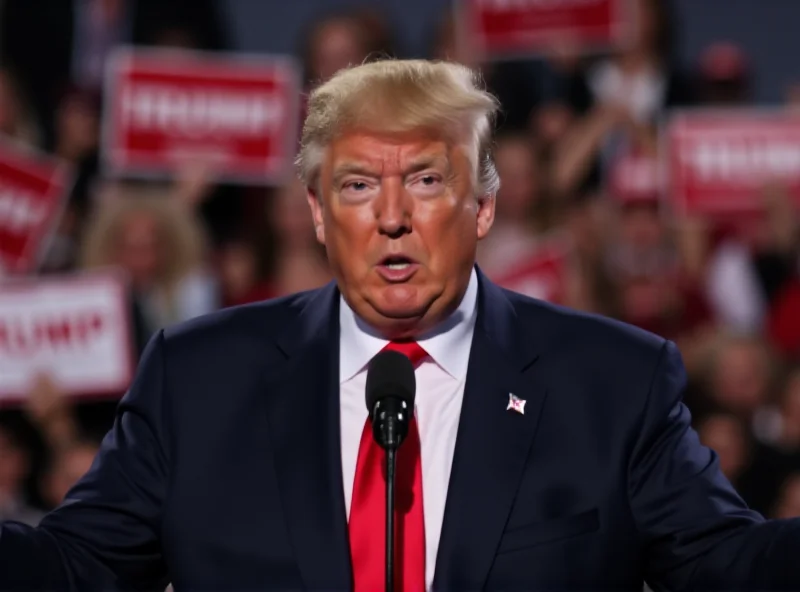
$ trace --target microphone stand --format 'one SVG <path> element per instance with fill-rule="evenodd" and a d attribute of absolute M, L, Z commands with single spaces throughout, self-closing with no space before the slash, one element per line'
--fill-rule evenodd
<path fill-rule="evenodd" d="M 385 592 L 394 592 L 394 560 L 395 522 L 394 518 L 395 496 L 395 475 L 397 450 L 392 447 L 388 447 L 385 454 L 386 468 L 386 516 L 385 571 L 386 578 L 385 583 Z"/>
<path fill-rule="evenodd" d="M 395 397 L 388 397 L 376 405 L 373 414 L 373 435 L 385 452 L 386 485 L 385 498 L 386 505 L 385 534 L 385 592 L 394 592 L 395 554 L 395 529 L 396 465 L 398 450 L 405 438 L 407 427 L 402 421 L 406 416 L 406 403 Z"/>

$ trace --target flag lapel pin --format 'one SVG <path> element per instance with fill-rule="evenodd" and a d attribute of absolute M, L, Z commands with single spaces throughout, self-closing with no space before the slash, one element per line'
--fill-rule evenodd
<path fill-rule="evenodd" d="M 516 412 L 520 414 L 524 414 L 524 410 L 526 402 L 527 401 L 518 397 L 512 393 L 509 393 L 509 400 L 507 410 L 511 410 Z"/>

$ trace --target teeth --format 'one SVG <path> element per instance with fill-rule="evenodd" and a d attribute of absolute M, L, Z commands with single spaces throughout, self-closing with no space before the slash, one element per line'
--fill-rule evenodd
<path fill-rule="evenodd" d="M 386 266 L 390 269 L 397 270 L 401 270 L 406 268 L 411 264 L 407 262 L 397 262 L 395 263 L 387 263 Z"/>

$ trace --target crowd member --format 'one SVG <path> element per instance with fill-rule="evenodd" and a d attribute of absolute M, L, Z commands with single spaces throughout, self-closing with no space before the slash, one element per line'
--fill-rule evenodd
<path fill-rule="evenodd" d="M 29 505 L 26 498 L 25 483 L 32 468 L 30 454 L 17 426 L 7 420 L 0 424 L 0 520 L 13 520 L 32 525 L 37 525 L 42 515 L 41 511 Z"/>
<path fill-rule="evenodd" d="M 327 265 L 324 252 L 316 240 L 307 205 L 305 187 L 297 180 L 293 180 L 279 190 L 270 203 L 274 245 L 270 277 L 270 282 L 276 295 L 282 295 L 316 288 L 330 281 L 332 277 Z"/>
<path fill-rule="evenodd" d="M 700 422 L 697 428 L 701 441 L 716 452 L 718 456 L 722 472 L 736 487 L 738 491 L 742 493 L 742 480 L 750 462 L 748 446 L 748 432 L 746 428 L 738 418 L 726 413 L 716 413 L 708 416 Z"/>
<path fill-rule="evenodd" d="M 643 183 L 640 188 L 627 186 L 621 170 L 609 187 L 610 198 L 615 202 L 616 223 L 614 227 L 615 235 L 608 248 L 609 264 L 612 276 L 617 284 L 620 316 L 628 322 L 672 339 L 681 345 L 685 351 L 696 337 L 705 333 L 707 328 L 715 321 L 701 286 L 687 273 L 686 262 L 681 258 L 675 229 L 669 226 L 663 211 L 663 198 L 659 185 Z M 619 168 L 628 163 L 629 167 L 640 166 L 639 175 L 656 172 L 656 167 L 652 165 L 652 171 L 645 168 L 654 163 L 647 155 L 619 163 Z M 638 174 L 633 170 L 627 174 Z"/>
<path fill-rule="evenodd" d="M 101 99 L 97 93 L 72 86 L 62 95 L 55 114 L 55 140 L 54 154 L 74 169 L 75 176 L 68 200 L 58 226 L 50 241 L 41 267 L 43 272 L 64 272 L 74 270 L 78 263 L 80 243 L 85 228 L 85 223 L 91 212 L 90 196 L 94 180 L 98 174 L 98 150 L 100 138 L 100 123 Z"/>
<path fill-rule="evenodd" d="M 780 497 L 773 514 L 778 518 L 796 517 L 800 515 L 800 473 L 794 474 L 787 478 L 781 489 Z"/>
<path fill-rule="evenodd" d="M 325 81 L 339 70 L 349 66 L 361 63 L 374 53 L 380 52 L 386 48 L 381 46 L 383 40 L 374 36 L 373 31 L 368 30 L 360 14 L 354 13 L 344 13 L 334 15 L 316 22 L 306 38 L 306 43 L 303 49 L 307 85 L 313 86 Z"/>
<path fill-rule="evenodd" d="M 537 236 L 547 228 L 547 205 L 543 192 L 540 166 L 535 144 L 526 133 L 505 134 L 496 139 L 495 160 L 499 175 L 504 181 L 499 191 L 493 231 L 479 247 L 479 262 L 489 277 L 500 277 L 525 260 L 535 248 Z"/>
<path fill-rule="evenodd" d="M 738 107 L 745 106 L 750 99 L 752 78 L 747 58 L 741 48 L 732 43 L 719 41 L 708 46 L 701 55 L 698 76 L 698 101 L 707 106 L 723 106 Z"/>
<path fill-rule="evenodd" d="M 709 403 L 728 411 L 740 419 L 748 428 L 756 439 L 763 442 L 772 442 L 775 438 L 778 415 L 775 406 L 775 390 L 777 383 L 778 371 L 769 347 L 762 339 L 748 336 L 732 335 L 720 335 L 711 349 L 704 379 Z"/>
<path fill-rule="evenodd" d="M 588 72 L 587 83 L 596 104 L 624 105 L 634 121 L 644 124 L 652 123 L 666 108 L 691 102 L 691 86 L 686 77 L 675 62 L 675 40 L 676 28 L 667 2 L 663 0 L 635 0 L 636 17 L 631 38 L 611 59 L 601 61 Z"/>
<path fill-rule="evenodd" d="M 24 146 L 33 147 L 39 147 L 42 142 L 40 127 L 35 113 L 31 111 L 29 107 L 30 103 L 19 84 L 15 75 L 11 69 L 7 67 L 0 69 L 0 134 Z"/>
<path fill-rule="evenodd" d="M 269 299 L 276 293 L 267 280 L 267 267 L 265 249 L 256 238 L 244 237 L 228 242 L 220 247 L 217 259 L 218 273 L 223 307 L 228 307 Z"/>
<path fill-rule="evenodd" d="M 55 451 L 52 459 L 44 477 L 42 486 L 44 502 L 48 509 L 54 508 L 63 502 L 70 488 L 89 470 L 98 451 L 98 446 L 91 442 L 75 442 L 66 448 Z"/>
<path fill-rule="evenodd" d="M 216 310 L 219 301 L 216 280 L 205 269 L 203 229 L 192 215 L 168 192 L 158 189 L 147 189 L 123 186 L 107 189 L 100 198 L 95 217 L 89 221 L 83 246 L 82 267 L 86 269 L 120 267 L 129 279 L 135 317 L 139 322 L 137 328 L 137 345 L 140 350 L 158 328 L 195 317 Z"/>

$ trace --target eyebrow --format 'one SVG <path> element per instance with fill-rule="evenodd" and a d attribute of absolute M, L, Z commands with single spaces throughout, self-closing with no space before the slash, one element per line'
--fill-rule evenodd
<path fill-rule="evenodd" d="M 378 178 L 381 174 L 374 169 L 357 163 L 351 163 L 345 162 L 335 168 L 332 177 L 334 184 L 338 184 L 342 179 L 344 177 L 348 175 L 356 175 L 374 178 Z"/>
<path fill-rule="evenodd" d="M 432 155 L 428 156 L 422 156 L 412 162 L 404 171 L 404 175 L 413 174 L 429 168 L 441 167 L 442 168 L 449 172 L 450 170 L 450 163 L 449 159 L 441 155 Z"/>

